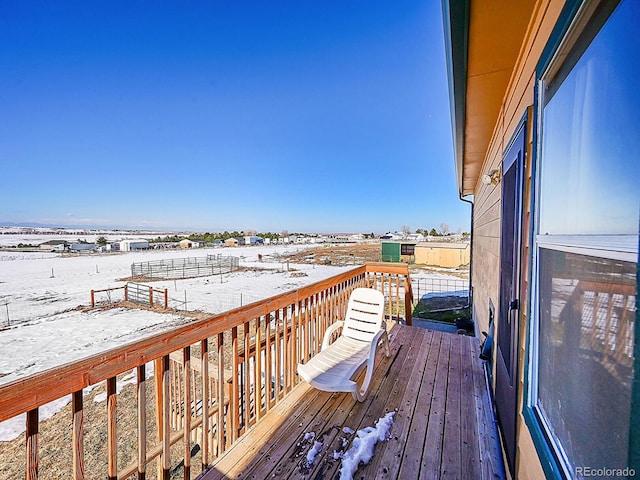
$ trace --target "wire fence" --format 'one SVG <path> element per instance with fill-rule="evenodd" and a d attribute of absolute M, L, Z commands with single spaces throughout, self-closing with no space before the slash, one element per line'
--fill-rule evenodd
<path fill-rule="evenodd" d="M 253 296 L 245 293 L 238 293 L 216 294 L 209 296 L 204 296 L 200 295 L 196 298 L 192 298 L 188 296 L 186 289 L 183 293 L 185 297 L 179 297 L 175 295 L 168 297 L 168 308 L 183 311 L 200 311 L 212 314 L 218 314 L 261 300 L 262 297 Z"/>
<path fill-rule="evenodd" d="M 414 278 L 410 279 L 415 302 L 420 301 L 424 296 L 429 295 L 437 296 L 446 295 L 465 297 L 469 297 L 469 281 L 464 279 L 436 278 Z"/>
<path fill-rule="evenodd" d="M 131 268 L 131 277 L 136 278 L 159 279 L 176 279 L 215 275 L 233 272 L 239 268 L 240 257 L 226 256 L 219 254 L 217 255 L 208 255 L 205 257 L 187 257 L 171 259 L 132 263 Z"/>

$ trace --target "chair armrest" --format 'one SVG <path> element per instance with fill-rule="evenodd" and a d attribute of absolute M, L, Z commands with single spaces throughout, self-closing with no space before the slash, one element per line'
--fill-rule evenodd
<path fill-rule="evenodd" d="M 326 331 L 325 331 L 321 348 L 321 351 L 328 347 L 330 345 L 331 341 L 331 337 L 334 332 L 338 329 L 343 327 L 344 323 L 344 321 L 336 321 L 336 322 L 329 326 Z"/>

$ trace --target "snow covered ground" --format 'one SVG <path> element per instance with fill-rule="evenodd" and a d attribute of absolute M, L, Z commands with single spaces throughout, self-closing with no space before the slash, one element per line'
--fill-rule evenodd
<path fill-rule="evenodd" d="M 84 255 L 65 257 L 52 254 L 0 253 L 0 365 L 0 385 L 51 367 L 106 350 L 191 320 L 180 315 L 156 313 L 142 310 L 114 309 L 83 312 L 76 307 L 90 305 L 90 290 L 123 286 L 125 282 L 118 280 L 130 276 L 130 264 L 135 262 L 192 256 L 204 257 L 209 253 L 233 255 L 242 257 L 240 267 L 258 267 L 266 270 L 243 270 L 223 275 L 172 281 L 152 282 L 153 287 L 160 289 L 168 288 L 170 298 L 184 299 L 186 294 L 188 309 L 216 313 L 226 309 L 230 298 L 240 300 L 241 293 L 244 303 L 265 298 L 318 281 L 348 269 L 344 267 L 301 265 L 290 266 L 292 271 L 287 271 L 287 264 L 258 262 L 257 255 L 262 254 L 265 259 L 271 255 L 294 251 L 298 247 L 242 247 L 231 249 L 201 249 L 190 251 L 148 251 L 106 255 Z"/>
<path fill-rule="evenodd" d="M 155 289 L 168 289 L 170 299 L 187 300 L 188 309 L 216 313 L 246 303 L 259 300 L 313 283 L 353 268 L 306 264 L 286 264 L 279 260 L 281 255 L 310 247 L 290 245 L 207 249 L 183 251 L 144 251 L 114 254 L 63 256 L 59 254 L 0 252 L 0 386 L 35 373 L 125 344 L 193 320 L 180 315 L 119 308 L 83 311 L 77 307 L 90 306 L 90 291 L 123 286 L 122 278 L 130 276 L 131 263 L 172 258 L 203 257 L 210 253 L 241 257 L 240 266 L 248 268 L 228 274 L 172 281 L 151 282 Z M 16 434 L 6 423 L 0 425 L 0 442 Z M 436 277 L 447 277 L 443 274 L 430 274 Z M 258 262 L 258 254 L 262 255 L 263 261 Z M 25 423 L 20 421 L 20 431 Z"/>

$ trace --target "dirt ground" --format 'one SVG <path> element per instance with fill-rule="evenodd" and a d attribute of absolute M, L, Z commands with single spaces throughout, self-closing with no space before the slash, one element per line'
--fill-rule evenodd
<path fill-rule="evenodd" d="M 297 263 L 343 265 L 359 265 L 366 261 L 380 261 L 381 251 L 381 245 L 377 244 L 352 244 L 328 245 L 306 249 L 285 256 L 292 263 Z"/>
<path fill-rule="evenodd" d="M 302 250 L 285 256 L 291 263 L 328 264 L 341 266 L 344 265 L 360 265 L 366 262 L 377 262 L 381 261 L 381 245 L 378 243 L 371 244 L 329 245 Z M 458 268 L 446 268 L 432 267 L 424 265 L 410 265 L 410 272 L 442 273 L 458 277 L 464 279 L 468 279 L 469 275 L 469 270 L 468 266 L 462 266 Z"/>

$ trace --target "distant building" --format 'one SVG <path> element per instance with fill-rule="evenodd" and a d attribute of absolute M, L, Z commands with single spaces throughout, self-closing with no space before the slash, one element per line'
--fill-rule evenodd
<path fill-rule="evenodd" d="M 149 249 L 149 243 L 147 240 L 139 239 L 127 239 L 119 242 L 119 250 L 123 252 L 131 251 Z"/>
<path fill-rule="evenodd" d="M 68 246 L 68 242 L 64 240 L 50 240 L 39 245 L 39 249 L 53 252 L 61 252 L 65 251 Z"/>
<path fill-rule="evenodd" d="M 244 245 L 262 245 L 264 244 L 264 240 L 262 237 L 256 236 L 248 236 L 244 237 Z"/>
<path fill-rule="evenodd" d="M 410 241 L 420 242 L 424 242 L 425 240 L 425 238 L 423 234 L 419 233 L 410 233 L 412 234 L 408 234 L 406 239 Z"/>
<path fill-rule="evenodd" d="M 400 241 L 404 239 L 403 235 L 397 232 L 388 232 L 380 237 L 383 240 L 385 240 Z"/>
<path fill-rule="evenodd" d="M 77 242 L 79 243 L 72 243 L 69 248 L 72 252 L 91 251 L 97 250 L 96 249 L 96 245 L 97 244 L 93 243 Z"/>
<path fill-rule="evenodd" d="M 226 240 L 225 239 L 224 245 L 227 247 L 237 247 L 239 244 L 239 240 L 236 238 L 230 238 Z"/>
<path fill-rule="evenodd" d="M 180 248 L 184 249 L 199 248 L 203 247 L 205 245 L 205 241 L 200 239 L 184 239 L 179 242 L 179 244 Z"/>

